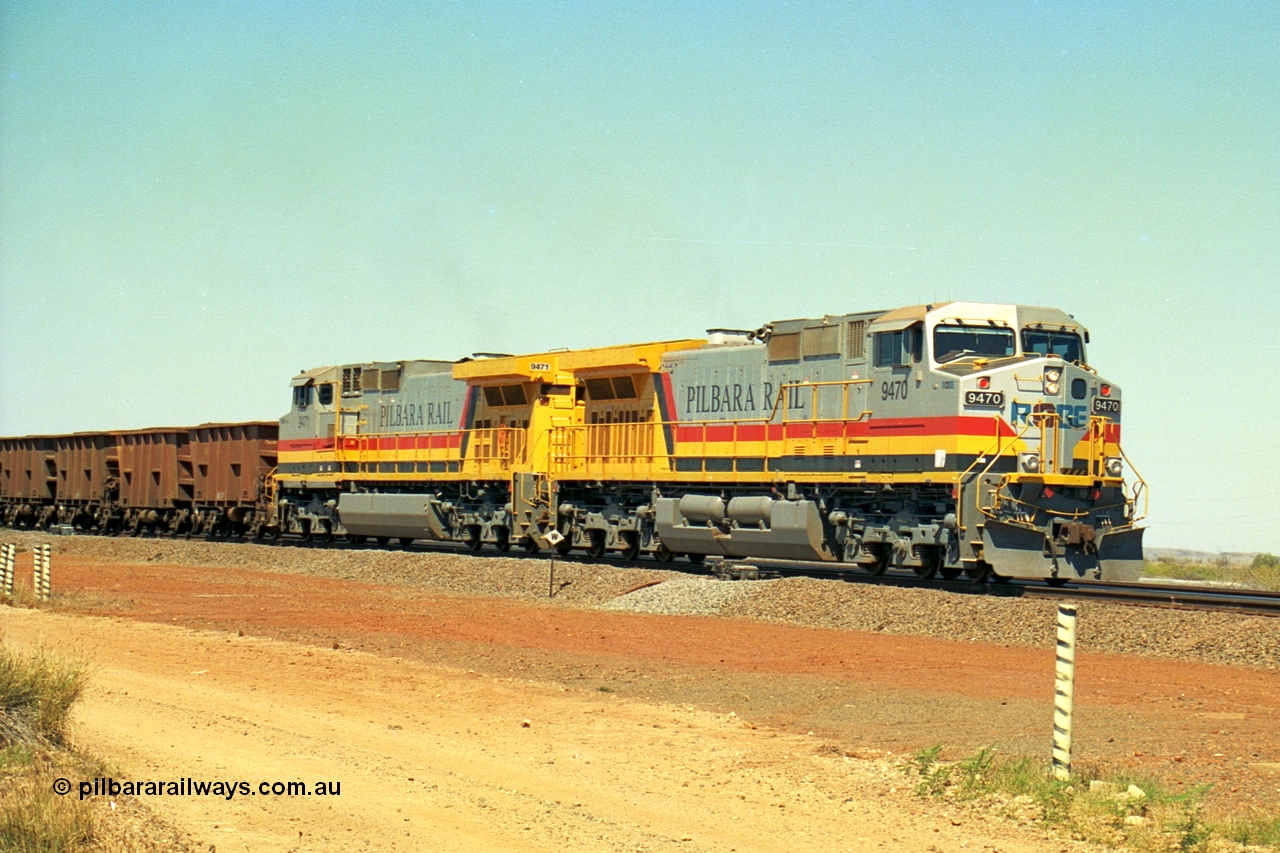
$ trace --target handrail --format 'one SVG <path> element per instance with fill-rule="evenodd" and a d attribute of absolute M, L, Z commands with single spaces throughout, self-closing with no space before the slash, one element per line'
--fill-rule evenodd
<path fill-rule="evenodd" d="M 995 449 L 991 460 L 978 476 L 980 477 L 988 473 L 990 469 L 1000 457 L 1004 455 L 1000 425 L 1004 422 L 1002 417 L 998 415 L 993 415 L 996 431 L 995 439 L 991 445 L 979 455 L 959 477 L 959 483 L 963 485 L 967 480 L 968 476 L 977 465 Z M 1010 444 L 1022 437 L 1030 427 L 1032 423 L 1028 422 L 1027 426 L 1020 432 L 1014 435 L 1010 440 Z"/>
<path fill-rule="evenodd" d="M 765 422 L 772 423 L 778 412 L 779 405 L 786 399 L 785 390 L 807 387 L 813 388 L 813 399 L 812 411 L 817 412 L 817 396 L 819 387 L 840 385 L 844 387 L 842 403 L 843 420 L 848 420 L 849 385 L 873 385 L 874 379 L 860 379 L 840 380 L 783 382 L 779 387 L 775 398 L 773 407 Z M 786 413 L 792 407 L 788 406 L 783 407 L 783 414 L 782 423 L 787 423 Z M 865 416 L 871 414 L 871 410 L 865 410 L 854 420 L 859 420 Z M 826 420 L 841 420 L 838 418 Z"/>
<path fill-rule="evenodd" d="M 1133 472 L 1136 480 L 1128 494 L 1122 493 L 1125 500 L 1121 503 L 1075 511 L 1051 509 L 1042 505 L 1034 505 L 1013 496 L 1002 496 L 1005 486 L 1012 480 L 1021 476 L 1018 472 L 1006 473 L 992 493 L 993 501 L 989 506 L 979 502 L 978 510 L 993 520 L 1000 506 L 1007 503 L 1035 508 L 1050 515 L 1067 518 L 1081 518 L 1098 511 L 1120 506 L 1131 506 L 1131 513 L 1125 522 L 1131 525 L 1146 517 L 1149 505 L 1149 490 L 1145 480 L 1117 441 L 1115 446 L 1121 457 Z M 1112 419 L 1100 416 L 1091 416 L 1088 437 L 1090 444 L 1090 477 L 1107 477 L 1104 469 L 1106 457 L 1106 426 Z M 1055 460 L 1058 453 L 1059 415 L 1055 412 L 1041 412 L 1031 414 L 1026 425 L 1014 439 L 1021 438 L 1034 425 L 1041 428 L 1040 446 L 1037 451 L 1041 472 L 1048 473 L 1044 445 L 1046 441 L 1045 428 L 1051 426 L 1053 445 L 1050 458 Z M 1143 501 L 1141 513 L 1134 514 L 1140 495 Z M 994 457 L 981 474 L 987 474 L 995 461 Z"/>
<path fill-rule="evenodd" d="M 1128 518 L 1128 524 L 1134 524 L 1146 517 L 1149 507 L 1149 491 L 1147 483 L 1125 452 L 1122 446 L 1117 441 L 1117 447 L 1123 460 L 1133 472 L 1136 481 L 1133 485 L 1130 502 L 1136 510 L 1138 497 L 1141 496 L 1143 501 L 1141 512 Z"/>

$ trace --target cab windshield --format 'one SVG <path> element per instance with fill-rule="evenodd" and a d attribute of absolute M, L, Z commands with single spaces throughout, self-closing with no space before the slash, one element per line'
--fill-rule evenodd
<path fill-rule="evenodd" d="M 1080 337 L 1077 333 L 1061 330 L 1025 328 L 1021 332 L 1023 349 L 1026 355 L 1056 355 L 1068 362 L 1083 363 L 1083 351 Z"/>
<path fill-rule="evenodd" d="M 1016 342 L 1014 332 L 1008 328 L 961 326 L 940 326 L 935 327 L 933 335 L 933 350 L 937 363 L 944 363 L 968 357 L 989 358 L 1000 358 L 1014 356 L 1016 349 Z"/>

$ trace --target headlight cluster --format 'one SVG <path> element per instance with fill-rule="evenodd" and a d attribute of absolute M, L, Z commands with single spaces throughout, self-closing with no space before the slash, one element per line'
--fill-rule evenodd
<path fill-rule="evenodd" d="M 1020 456 L 1020 466 L 1024 472 L 1033 474 L 1040 472 L 1040 460 L 1038 454 L 1034 453 L 1022 453 Z"/>
<path fill-rule="evenodd" d="M 1104 465 L 1105 473 L 1110 477 L 1118 477 L 1122 476 L 1123 470 L 1123 462 L 1121 458 L 1117 457 L 1109 457 L 1105 459 Z"/>
<path fill-rule="evenodd" d="M 1043 382 L 1043 389 L 1045 394 L 1051 396 L 1057 396 L 1060 391 L 1060 382 L 1062 374 L 1062 367 L 1048 367 L 1044 369 Z"/>

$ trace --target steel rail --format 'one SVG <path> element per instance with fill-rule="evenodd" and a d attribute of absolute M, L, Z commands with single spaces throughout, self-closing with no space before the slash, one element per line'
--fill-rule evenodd
<path fill-rule="evenodd" d="M 892 570 L 881 575 L 872 575 L 845 563 L 796 562 L 764 558 L 708 558 L 705 563 L 657 562 L 651 559 L 626 560 L 611 556 L 594 558 L 578 553 L 562 554 L 546 551 L 530 553 L 514 547 L 505 553 L 489 548 L 476 552 L 459 543 L 416 541 L 408 546 L 381 546 L 375 543 L 351 544 L 338 539 L 332 542 L 288 536 L 267 540 L 203 536 L 201 541 L 322 550 L 391 550 L 423 553 L 442 552 L 482 558 L 553 559 L 563 562 L 665 570 L 693 574 L 711 574 L 728 579 L 768 579 L 786 577 L 810 577 L 889 587 L 939 590 L 959 594 L 1014 598 L 1092 601 L 1169 609 L 1227 612 L 1280 618 L 1280 591 L 1186 584 L 1079 581 L 1052 584 L 1047 581 L 990 578 L 978 582 L 968 579 L 921 578 L 903 570 Z M 162 535 L 154 538 L 180 540 L 177 536 Z M 103 534 L 83 533 L 79 536 L 97 536 Z"/>
<path fill-rule="evenodd" d="M 910 574 L 886 573 L 878 576 L 851 570 L 843 564 L 803 563 L 758 559 L 725 559 L 718 562 L 709 561 L 708 568 L 715 574 L 725 577 L 762 578 L 792 576 L 835 578 L 850 582 L 904 588 L 937 589 L 955 593 L 1019 598 L 1090 601 L 1168 609 L 1229 612 L 1276 617 L 1280 617 L 1280 591 L 1202 585 L 1132 582 L 1072 581 L 1054 584 L 1044 580 L 992 579 L 976 582 L 967 579 L 945 580 L 937 578 L 925 579 Z"/>

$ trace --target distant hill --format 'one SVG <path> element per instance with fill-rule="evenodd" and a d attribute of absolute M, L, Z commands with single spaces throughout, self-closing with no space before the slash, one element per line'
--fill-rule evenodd
<path fill-rule="evenodd" d="M 1221 553 L 1167 548 L 1144 548 L 1144 554 L 1147 560 L 1155 560 L 1164 559 L 1208 563 L 1213 563 L 1224 558 L 1231 564 L 1247 565 L 1252 562 L 1257 552 L 1225 552 Z"/>

